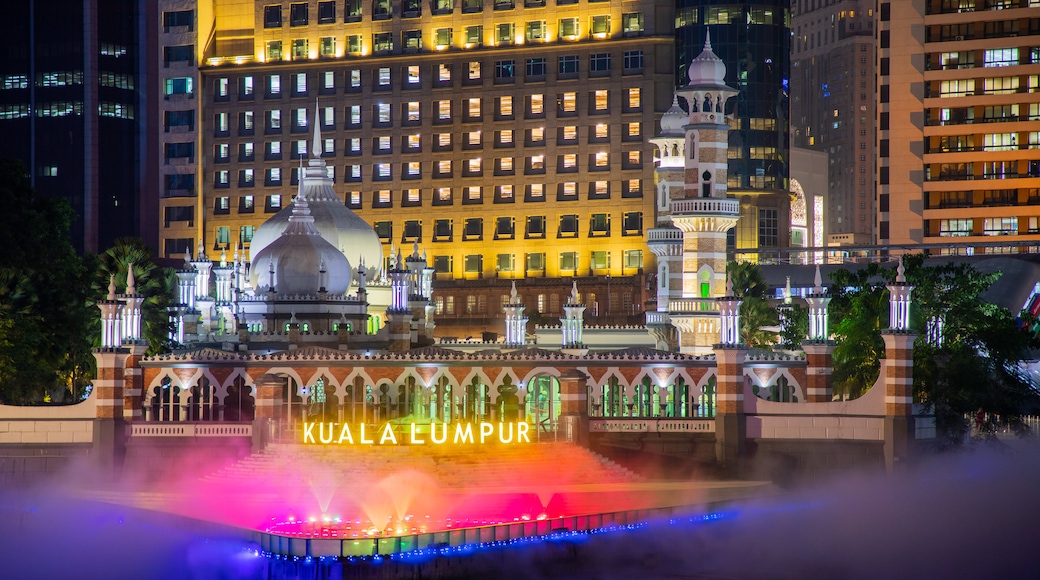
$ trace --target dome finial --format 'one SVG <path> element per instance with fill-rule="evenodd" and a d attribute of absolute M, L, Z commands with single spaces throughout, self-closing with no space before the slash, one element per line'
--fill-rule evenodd
<path fill-rule="evenodd" d="M 316 97 L 315 104 L 314 127 L 312 146 L 312 157 L 316 159 L 321 157 L 323 153 L 320 132 L 319 111 L 318 101 Z"/>
<path fill-rule="evenodd" d="M 706 34 L 704 46 L 704 50 L 712 51 L 712 46 L 710 40 L 710 27 L 705 27 Z"/>
<path fill-rule="evenodd" d="M 127 286 L 126 291 L 127 295 L 136 295 L 136 285 L 135 278 L 133 270 L 133 262 L 128 263 Z"/>

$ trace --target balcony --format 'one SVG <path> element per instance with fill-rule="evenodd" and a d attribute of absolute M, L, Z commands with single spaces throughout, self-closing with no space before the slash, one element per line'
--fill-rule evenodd
<path fill-rule="evenodd" d="M 721 198 L 690 198 L 688 199 L 679 199 L 671 201 L 671 212 L 673 216 L 721 215 L 732 216 L 739 216 L 739 201 L 735 199 Z"/>
<path fill-rule="evenodd" d="M 669 301 L 669 314 L 690 313 L 718 313 L 718 302 L 713 298 L 683 298 Z"/>

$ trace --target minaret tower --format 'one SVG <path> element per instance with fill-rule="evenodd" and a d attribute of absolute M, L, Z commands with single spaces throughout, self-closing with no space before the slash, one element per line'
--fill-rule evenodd
<path fill-rule="evenodd" d="M 523 315 L 525 306 L 521 301 L 518 295 L 514 281 L 512 283 L 509 303 L 504 305 L 506 330 L 505 342 L 507 347 L 523 347 L 525 343 L 528 318 Z"/>
<path fill-rule="evenodd" d="M 670 323 L 679 330 L 678 342 L 681 353 L 708 354 L 720 333 L 717 298 L 723 295 L 725 289 L 727 256 L 726 251 L 727 232 L 736 225 L 739 215 L 739 201 L 727 198 L 727 159 L 729 127 L 724 114 L 726 102 L 738 92 L 725 84 L 726 66 L 711 48 L 710 37 L 706 38 L 703 52 L 692 61 L 688 69 L 688 84 L 676 92 L 687 104 L 683 148 L 676 147 L 671 124 L 667 136 L 662 123 L 662 136 L 654 142 L 660 147 L 668 145 L 670 155 L 661 157 L 661 164 L 669 174 L 678 164 L 676 153 L 681 153 L 684 176 L 681 194 L 676 187 L 671 189 L 665 219 L 681 232 L 681 277 L 675 281 L 676 273 L 669 271 L 668 301 L 667 310 Z M 653 240 L 649 242 L 655 253 L 672 250 L 675 241 L 668 239 Z M 653 233 L 667 239 L 665 228 L 654 228 Z"/>

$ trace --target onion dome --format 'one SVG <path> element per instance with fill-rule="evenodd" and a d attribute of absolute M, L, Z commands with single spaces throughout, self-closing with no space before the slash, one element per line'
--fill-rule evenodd
<path fill-rule="evenodd" d="M 250 279 L 253 287 L 260 291 L 273 288 L 280 294 L 295 295 L 315 295 L 322 287 L 331 295 L 344 295 L 351 283 L 351 265 L 342 252 L 325 240 L 316 228 L 307 200 L 300 196 L 294 205 L 287 224 L 279 237 L 253 255 Z"/>
<path fill-rule="evenodd" d="M 254 257 L 253 268 L 267 268 L 264 264 L 256 261 L 255 257 L 282 234 L 291 218 L 296 204 L 301 198 L 308 203 L 314 226 L 321 236 L 341 252 L 353 263 L 367 264 L 367 275 L 371 278 L 378 276 L 383 260 L 382 245 L 378 236 L 369 224 L 346 206 L 333 189 L 333 179 L 328 176 L 326 164 L 320 157 L 322 153 L 318 119 L 315 115 L 315 131 L 311 151 L 312 157 L 306 167 L 301 168 L 300 188 L 297 198 L 258 227 L 251 242 L 251 252 Z"/>
<path fill-rule="evenodd" d="M 710 41 L 710 34 L 707 32 L 703 51 L 690 64 L 688 68 L 688 87 L 693 88 L 701 86 L 707 87 L 714 86 L 725 86 L 726 67 L 724 63 L 713 51 Z"/>
<path fill-rule="evenodd" d="M 673 96 L 673 102 L 671 106 L 663 115 L 660 122 L 661 135 L 685 135 L 684 127 L 688 120 L 688 116 L 679 105 L 677 94 Z"/>

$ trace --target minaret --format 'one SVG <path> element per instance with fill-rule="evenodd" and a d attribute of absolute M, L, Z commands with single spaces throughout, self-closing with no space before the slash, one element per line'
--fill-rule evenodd
<path fill-rule="evenodd" d="M 714 311 L 716 298 L 722 295 L 726 278 L 726 241 L 728 231 L 736 225 L 739 215 L 739 201 L 727 198 L 728 126 L 724 114 L 726 102 L 738 92 L 725 84 L 726 67 L 712 49 L 707 35 L 703 52 L 691 62 L 688 71 L 688 84 L 676 93 L 686 101 L 688 109 L 684 126 L 684 146 L 681 150 L 684 175 L 682 192 L 673 188 L 669 195 L 669 217 L 671 224 L 681 232 L 681 273 L 669 270 L 668 302 L 669 320 L 679 331 L 679 350 L 684 353 L 708 354 L 720 330 L 718 316 Z M 672 253 L 674 241 L 662 239 L 651 246 L 657 254 L 659 246 L 667 246 Z M 677 165 L 678 160 L 672 155 L 667 158 L 668 164 Z M 667 142 L 674 143 L 674 137 L 669 136 Z"/>
<path fill-rule="evenodd" d="M 196 258 L 192 263 L 196 270 L 196 291 L 195 306 L 201 315 L 202 334 L 209 331 L 212 325 L 213 307 L 215 303 L 214 299 L 210 296 L 210 276 L 213 263 L 206 255 L 204 244 L 200 241 Z"/>
<path fill-rule="evenodd" d="M 116 294 L 115 275 L 111 273 L 107 298 L 98 301 L 97 305 L 101 312 L 102 331 L 101 336 L 101 349 L 117 348 L 121 346 L 122 336 L 121 326 L 122 316 L 122 302 L 118 300 Z"/>
<path fill-rule="evenodd" d="M 411 348 L 412 336 L 411 326 L 413 315 L 408 305 L 409 281 L 409 272 L 405 267 L 399 251 L 392 269 L 388 272 L 391 283 L 391 303 L 386 312 L 387 322 L 386 326 L 389 340 L 387 349 L 391 351 L 403 351 Z"/>
<path fill-rule="evenodd" d="M 124 305 L 122 309 L 122 335 L 123 343 L 134 343 L 142 340 L 142 313 L 141 306 L 144 300 L 143 296 L 137 294 L 136 289 L 136 284 L 133 269 L 132 261 L 128 266 L 126 294 L 123 297 Z"/>
<path fill-rule="evenodd" d="M 584 304 L 579 303 L 579 298 L 575 281 L 572 285 L 572 291 L 567 303 L 562 306 L 565 313 L 561 319 L 562 343 L 563 350 L 574 350 L 583 352 L 586 350 L 583 343 L 583 314 L 586 308 Z"/>
<path fill-rule="evenodd" d="M 505 341 L 507 347 L 523 347 L 526 342 L 526 326 L 528 321 L 527 317 L 523 316 L 525 305 L 520 301 L 515 284 L 514 280 L 511 286 L 510 299 L 508 304 L 504 305 L 506 331 Z"/>
<path fill-rule="evenodd" d="M 828 306 L 831 299 L 822 283 L 822 277 L 818 264 L 815 273 L 813 292 L 805 298 L 809 306 L 809 337 L 802 345 L 806 354 L 807 370 L 806 399 L 810 402 L 830 402 L 833 398 L 832 377 L 834 342 L 829 339 L 828 318 Z"/>

